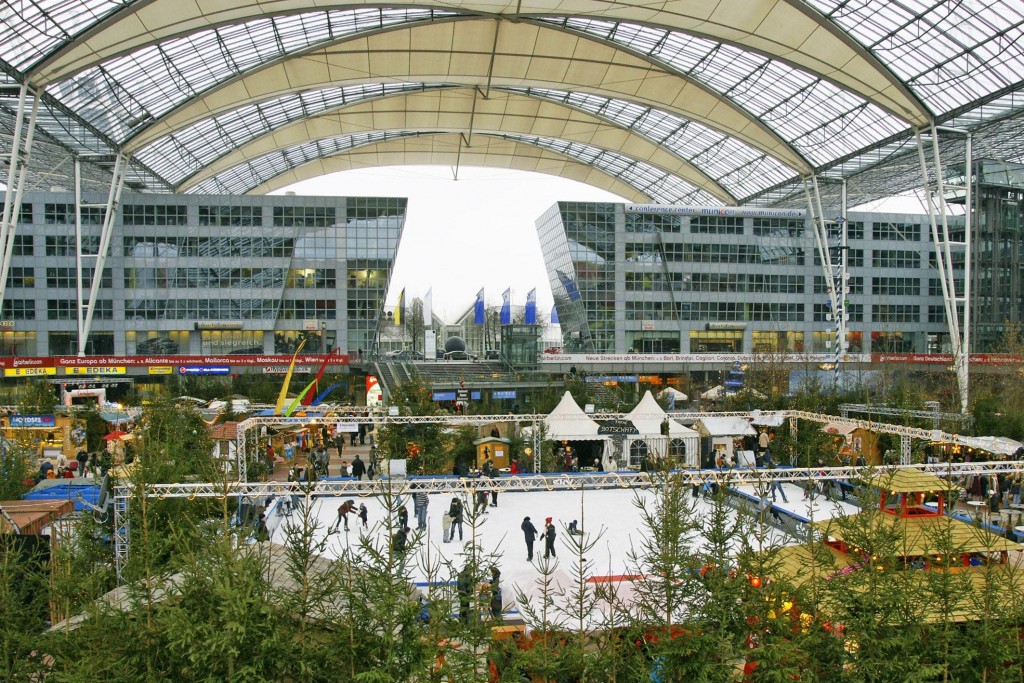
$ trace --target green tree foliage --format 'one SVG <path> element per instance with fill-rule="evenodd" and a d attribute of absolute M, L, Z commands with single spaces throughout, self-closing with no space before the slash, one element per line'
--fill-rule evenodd
<path fill-rule="evenodd" d="M 395 420 L 378 429 L 377 444 L 381 457 L 389 459 L 409 459 L 409 472 L 438 473 L 450 472 L 449 437 L 439 423 L 419 424 L 410 424 Z M 401 416 L 435 416 L 445 414 L 433 400 L 429 385 L 416 380 L 399 385 L 392 394 L 392 404 L 398 407 Z"/>

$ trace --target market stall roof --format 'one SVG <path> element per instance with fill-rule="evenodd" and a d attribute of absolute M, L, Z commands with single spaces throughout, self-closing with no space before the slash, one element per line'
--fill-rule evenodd
<path fill-rule="evenodd" d="M 545 418 L 549 439 L 556 440 L 578 441 L 583 440 L 606 440 L 606 436 L 598 434 L 599 425 L 580 408 L 573 398 L 570 392 L 566 391 L 556 408 Z"/>
<path fill-rule="evenodd" d="M 695 424 L 698 431 L 711 437 L 756 435 L 756 431 L 747 419 L 740 417 L 705 417 L 698 420 Z"/>
<path fill-rule="evenodd" d="M 74 510 L 74 504 L 69 500 L 16 500 L 12 501 L 0 501 L 0 533 L 18 533 L 28 535 L 38 535 L 48 526 Z M 12 521 L 17 528 L 11 528 Z"/>
<path fill-rule="evenodd" d="M 751 411 L 752 425 L 767 427 L 779 427 L 785 422 L 785 414 L 781 411 L 765 411 L 756 410 Z"/>
<path fill-rule="evenodd" d="M 638 430 L 640 436 L 661 435 L 661 427 L 668 415 L 657 402 L 648 389 L 640 401 L 626 417 Z M 698 435 L 696 431 L 684 426 L 673 419 L 668 419 L 671 437 L 694 437 Z"/>
<path fill-rule="evenodd" d="M 821 430 L 827 433 L 840 436 L 845 436 L 850 434 L 857 430 L 858 426 L 854 424 L 840 423 L 835 423 L 831 422 L 823 425 Z"/>
<path fill-rule="evenodd" d="M 920 557 L 937 552 L 939 539 L 943 539 L 943 544 L 959 553 L 980 553 L 1024 550 L 1024 546 L 982 528 L 945 515 L 903 517 L 874 509 L 864 511 L 851 517 L 868 518 L 846 525 L 833 519 L 812 523 L 811 526 L 832 538 L 854 542 L 863 537 L 863 524 L 869 525 L 873 528 L 884 529 L 891 535 L 896 534 L 902 538 L 898 547 L 899 554 L 904 557 Z"/>
<path fill-rule="evenodd" d="M 951 482 L 928 472 L 908 469 L 899 469 L 895 470 L 882 470 L 869 477 L 866 481 L 870 486 L 893 493 L 908 493 L 942 491 L 961 488 Z"/>

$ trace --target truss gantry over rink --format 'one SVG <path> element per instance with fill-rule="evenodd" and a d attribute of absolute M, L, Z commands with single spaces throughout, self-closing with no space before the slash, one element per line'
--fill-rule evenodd
<path fill-rule="evenodd" d="M 363 413 L 356 415 L 340 415 L 299 417 L 267 416 L 252 417 L 238 423 L 236 441 L 236 471 L 240 481 L 247 481 L 247 462 L 246 453 L 255 448 L 259 438 L 253 440 L 252 431 L 266 427 L 285 427 L 334 426 L 340 424 L 371 424 L 377 426 L 396 424 L 482 425 L 513 422 L 523 426 L 533 426 L 534 451 L 540 448 L 538 426 L 550 418 L 544 414 L 414 416 L 393 416 Z M 789 420 L 794 429 L 799 419 L 820 423 L 835 423 L 897 436 L 901 439 L 901 462 L 909 465 L 912 439 L 916 439 L 977 447 L 965 437 L 935 429 L 927 429 L 803 411 L 781 410 L 770 413 L 782 420 Z M 681 412 L 669 413 L 671 418 L 688 423 L 704 418 L 723 417 L 739 417 L 753 419 L 751 412 Z M 591 416 L 598 420 L 617 420 L 628 419 L 625 413 L 601 413 Z M 930 420 L 934 413 L 926 413 Z"/>
<path fill-rule="evenodd" d="M 273 496 L 303 496 L 307 507 L 313 499 L 324 497 L 386 495 L 406 495 L 415 490 L 442 493 L 468 494 L 482 488 L 503 492 L 538 492 L 560 490 L 596 490 L 622 488 L 645 489 L 672 484 L 686 487 L 713 484 L 723 487 L 750 485 L 766 493 L 771 482 L 798 482 L 830 480 L 851 480 L 882 472 L 909 469 L 929 472 L 942 477 L 957 477 L 1024 472 L 1024 461 L 1008 461 L 903 465 L 888 468 L 838 467 L 751 469 L 699 469 L 677 470 L 668 474 L 641 472 L 585 473 L 513 476 L 490 478 L 423 477 L 368 480 L 322 480 L 314 482 L 225 482 L 184 484 L 154 484 L 146 486 L 144 496 L 151 499 L 216 499 L 249 497 L 263 499 Z M 115 560 L 119 583 L 129 553 L 131 532 L 129 525 L 129 501 L 135 494 L 133 486 L 116 486 L 114 490 L 114 524 Z"/>

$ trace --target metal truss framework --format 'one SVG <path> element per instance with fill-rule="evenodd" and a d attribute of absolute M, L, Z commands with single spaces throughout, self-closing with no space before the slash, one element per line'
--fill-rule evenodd
<path fill-rule="evenodd" d="M 964 215 L 964 239 L 953 241 L 950 234 L 947 205 L 948 198 L 939 144 L 939 129 L 933 125 L 930 129 L 931 153 L 931 168 L 927 158 L 923 133 L 918 129 L 915 134 L 925 201 L 929 217 L 932 239 L 943 296 L 944 310 L 949 332 L 953 356 L 953 367 L 956 378 L 962 413 L 968 413 L 969 393 L 970 309 L 971 256 L 971 194 L 973 169 L 971 132 L 951 129 L 940 129 L 944 132 L 963 135 L 965 139 L 965 166 L 962 189 L 966 208 Z M 957 291 L 954 267 L 954 250 L 963 257 L 963 292 Z"/>
<path fill-rule="evenodd" d="M 0 221 L 0 308 L 3 304 L 8 276 L 14 246 L 16 229 L 20 213 L 22 198 L 29 170 L 29 163 L 37 120 L 39 116 L 39 94 L 26 85 L 22 85 L 20 89 L 14 129 L 12 133 L 9 153 L 0 156 L 8 165 L 6 176 L 6 189 L 2 217 Z"/>
<path fill-rule="evenodd" d="M 87 343 L 93 321 L 115 219 L 129 164 L 129 158 L 122 154 L 116 154 L 111 181 L 106 202 L 101 204 L 86 204 L 82 198 L 83 193 L 80 157 L 75 159 L 75 196 L 76 280 L 77 303 L 76 318 L 78 326 L 78 346 L 77 355 L 82 356 L 86 354 Z M 83 209 L 102 209 L 103 222 L 99 239 L 99 247 L 96 254 L 86 254 L 82 247 Z M 84 283 L 89 278 L 83 278 L 83 259 L 89 259 L 94 261 L 90 288 L 87 300 L 83 294 Z"/>
<path fill-rule="evenodd" d="M 803 180 L 808 212 L 812 219 L 816 248 L 821 265 L 828 298 L 826 304 L 829 310 L 826 319 L 834 320 L 834 341 L 825 343 L 832 347 L 833 383 L 839 383 L 840 365 L 845 359 L 847 351 L 847 324 L 849 320 L 847 309 L 847 295 L 850 290 L 847 266 L 848 238 L 846 219 L 846 182 L 842 181 L 841 215 L 833 220 L 826 219 L 822 205 L 817 176 Z"/>
<path fill-rule="evenodd" d="M 546 414 L 490 415 L 392 416 L 364 413 L 357 415 L 308 416 L 304 417 L 262 416 L 250 418 L 238 423 L 236 442 L 236 469 L 239 481 L 247 481 L 247 449 L 252 441 L 250 432 L 261 427 L 304 427 L 312 425 L 325 425 L 332 426 L 344 423 L 387 425 L 398 424 L 482 425 L 498 422 L 530 423 L 534 427 L 548 418 Z M 964 437 L 934 429 L 927 429 L 803 411 L 780 410 L 772 412 L 792 423 L 801 419 L 819 423 L 836 423 L 902 437 L 901 442 L 901 462 L 909 465 L 911 439 L 943 442 L 973 447 Z M 668 414 L 675 419 L 691 423 L 703 418 L 724 417 L 740 417 L 753 420 L 754 416 L 750 412 L 734 411 L 730 412 L 677 412 Z M 598 420 L 617 420 L 628 419 L 627 413 L 600 413 L 592 416 Z M 534 449 L 540 449 L 536 436 L 538 430 L 534 429 Z M 925 416 L 930 419 L 935 415 L 926 411 Z"/>
<path fill-rule="evenodd" d="M 888 468 L 843 467 L 748 469 L 690 469 L 673 471 L 669 474 L 643 472 L 629 473 L 585 473 L 515 476 L 492 478 L 419 477 L 411 479 L 345 480 L 324 480 L 312 482 L 224 482 L 189 484 L 155 484 L 146 486 L 143 495 L 151 499 L 218 499 L 247 496 L 264 499 L 269 496 L 304 495 L 306 506 L 315 498 L 352 495 L 361 496 L 409 494 L 412 490 L 439 493 L 469 494 L 482 488 L 503 492 L 539 492 L 561 490 L 645 489 L 670 484 L 686 487 L 712 485 L 723 487 L 752 486 L 767 493 L 772 482 L 792 482 L 852 480 L 904 469 L 922 471 L 945 477 L 1018 473 L 1024 473 L 1024 461 L 1000 461 L 995 462 L 949 463 L 910 465 Z M 114 490 L 114 525 L 115 559 L 118 581 L 128 558 L 130 542 L 129 501 L 136 489 L 129 486 L 116 486 Z"/>
<path fill-rule="evenodd" d="M 965 413 L 953 413 L 924 410 L 906 410 L 883 405 L 861 404 L 839 404 L 840 413 L 843 418 L 848 418 L 850 413 L 869 414 L 890 417 L 912 417 L 912 418 L 932 421 L 933 427 L 937 430 L 941 422 L 949 422 L 969 428 L 973 425 L 973 416 Z"/>

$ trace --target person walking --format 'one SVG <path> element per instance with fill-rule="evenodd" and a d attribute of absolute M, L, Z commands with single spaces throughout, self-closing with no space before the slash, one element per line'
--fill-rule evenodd
<path fill-rule="evenodd" d="M 453 497 L 449 509 L 449 514 L 452 518 L 452 522 L 450 540 L 454 540 L 455 529 L 458 528 L 460 542 L 463 540 L 463 507 L 462 503 L 457 497 Z"/>
<path fill-rule="evenodd" d="M 417 518 L 417 529 L 422 530 L 426 528 L 427 510 L 429 499 L 429 493 L 425 490 L 420 489 L 416 491 L 413 495 L 415 513 Z"/>
<path fill-rule="evenodd" d="M 360 481 L 366 472 L 366 466 L 357 453 L 351 464 L 351 473 L 355 480 Z"/>
<path fill-rule="evenodd" d="M 529 516 L 526 516 L 521 525 L 521 529 L 524 533 L 524 537 L 528 554 L 527 561 L 533 561 L 533 554 L 534 544 L 538 534 L 536 527 L 532 523 Z"/>
<path fill-rule="evenodd" d="M 547 517 L 545 523 L 545 530 L 544 534 L 545 542 L 545 559 L 556 556 L 555 547 L 556 530 L 551 517 Z"/>

